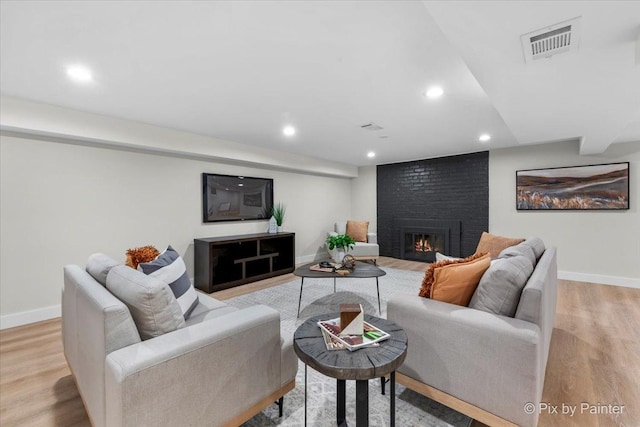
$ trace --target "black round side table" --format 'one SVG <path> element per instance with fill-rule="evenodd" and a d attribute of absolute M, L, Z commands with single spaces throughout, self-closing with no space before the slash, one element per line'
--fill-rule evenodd
<path fill-rule="evenodd" d="M 407 337 L 403 329 L 391 321 L 365 314 L 365 321 L 392 335 L 389 339 L 381 342 L 379 347 L 362 348 L 352 352 L 346 349 L 340 350 L 327 350 L 318 321 L 331 319 L 339 317 L 339 313 L 331 313 L 324 315 L 312 317 L 302 324 L 294 333 L 294 349 L 299 359 L 305 363 L 305 427 L 307 421 L 306 417 L 307 381 L 307 365 L 321 373 L 337 380 L 337 425 L 346 426 L 345 414 L 346 380 L 356 380 L 356 427 L 368 427 L 369 400 L 368 393 L 368 380 L 375 378 L 381 378 L 384 392 L 384 377 L 390 374 L 390 425 L 395 427 L 395 371 L 405 360 L 407 349 Z"/>

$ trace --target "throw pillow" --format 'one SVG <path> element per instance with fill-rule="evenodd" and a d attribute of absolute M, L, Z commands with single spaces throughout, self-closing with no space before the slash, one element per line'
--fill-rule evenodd
<path fill-rule="evenodd" d="M 449 256 L 443 254 L 439 252 L 436 252 L 435 255 L 436 262 L 450 260 L 458 260 L 462 258 Z"/>
<path fill-rule="evenodd" d="M 166 250 L 153 261 L 139 264 L 138 269 L 148 275 L 156 278 L 169 285 L 175 296 L 179 304 L 185 319 L 188 319 L 191 313 L 198 303 L 198 296 L 187 274 L 184 262 L 177 252 L 169 245 Z"/>
<path fill-rule="evenodd" d="M 509 258 L 501 258 L 496 260 L 483 275 L 477 288 L 471 299 L 469 307 L 480 310 L 496 314 L 512 317 L 515 315 L 522 291 L 529 277 L 533 271 L 533 266 L 528 258 L 523 255 L 517 255 Z"/>
<path fill-rule="evenodd" d="M 98 282 L 104 286 L 106 286 L 106 282 L 107 276 L 111 268 L 121 264 L 117 261 L 104 254 L 100 253 L 95 253 L 90 256 L 87 262 L 86 271 Z"/>
<path fill-rule="evenodd" d="M 346 234 L 353 238 L 357 242 L 362 242 L 367 243 L 367 238 L 368 229 L 369 221 L 362 222 L 354 221 L 347 221 Z"/>
<path fill-rule="evenodd" d="M 532 248 L 533 251 L 537 260 L 539 260 L 542 255 L 546 249 L 544 243 L 540 238 L 536 237 L 529 237 L 522 243 Z"/>
<path fill-rule="evenodd" d="M 178 303 L 170 288 L 166 283 L 123 265 L 112 267 L 107 276 L 106 285 L 108 290 L 125 304 L 129 310 L 142 340 L 146 340 L 185 327 L 185 321 Z"/>
<path fill-rule="evenodd" d="M 509 247 L 501 251 L 498 258 L 508 258 L 518 256 L 520 255 L 525 256 L 529 260 L 534 268 L 536 264 L 536 257 L 534 251 L 531 247 L 527 245 L 523 242 L 515 246 Z"/>
<path fill-rule="evenodd" d="M 501 251 L 508 247 L 516 245 L 526 240 L 522 238 L 512 238 L 494 235 L 483 231 L 480 240 L 476 249 L 476 253 L 487 252 L 489 253 L 492 259 L 498 258 Z"/>
<path fill-rule="evenodd" d="M 484 272 L 488 269 L 491 262 L 489 254 L 485 253 L 478 253 L 469 257 L 458 260 L 447 260 L 431 264 L 425 274 L 419 295 L 425 297 L 444 302 L 466 306 L 469 302 Z"/>
<path fill-rule="evenodd" d="M 141 247 L 132 249 L 128 249 L 126 253 L 127 258 L 125 264 L 126 265 L 134 269 L 137 269 L 139 263 L 149 262 L 155 259 L 159 255 L 159 251 L 154 247 L 149 245 Z"/>

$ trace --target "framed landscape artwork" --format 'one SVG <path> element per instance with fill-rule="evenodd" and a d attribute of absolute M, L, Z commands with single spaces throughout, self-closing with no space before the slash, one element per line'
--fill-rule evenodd
<path fill-rule="evenodd" d="M 516 204 L 517 210 L 620 210 L 629 209 L 629 162 L 618 163 L 516 171 L 516 181 L 517 193 Z"/>

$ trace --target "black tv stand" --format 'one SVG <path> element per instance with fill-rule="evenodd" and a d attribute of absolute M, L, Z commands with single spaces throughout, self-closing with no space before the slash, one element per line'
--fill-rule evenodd
<path fill-rule="evenodd" d="M 195 249 L 194 265 L 195 275 L 195 287 L 208 293 L 283 274 L 293 272 L 295 265 L 295 233 L 259 233 L 254 234 L 194 239 Z"/>

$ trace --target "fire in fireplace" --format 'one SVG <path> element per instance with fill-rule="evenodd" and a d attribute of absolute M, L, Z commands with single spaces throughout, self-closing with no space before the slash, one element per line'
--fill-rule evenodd
<path fill-rule="evenodd" d="M 444 252 L 445 246 L 445 239 L 443 233 L 432 233 L 406 232 L 404 238 L 405 245 L 404 252 L 404 257 L 407 259 L 412 259 L 424 261 L 433 261 L 435 258 L 435 252 Z"/>
<path fill-rule="evenodd" d="M 460 221 L 456 220 L 444 220 L 420 218 L 404 218 L 402 219 L 397 219 L 394 224 L 396 230 L 398 230 L 399 256 L 403 259 L 427 262 L 434 262 L 436 251 L 446 255 L 459 256 L 460 250 Z"/>

